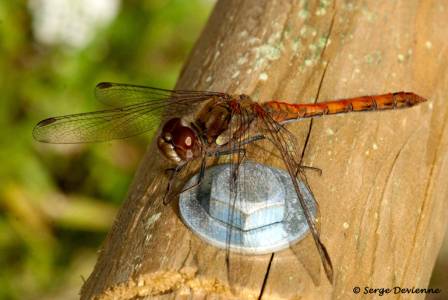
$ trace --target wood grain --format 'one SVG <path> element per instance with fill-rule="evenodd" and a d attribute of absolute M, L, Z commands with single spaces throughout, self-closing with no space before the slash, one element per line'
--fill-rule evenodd
<path fill-rule="evenodd" d="M 144 298 L 179 299 L 306 299 L 355 298 L 353 291 L 354 286 L 381 288 L 394 287 L 427 287 L 448 221 L 448 131 L 447 127 L 448 63 L 448 1 L 313 1 L 223 0 L 218 2 L 179 79 L 177 88 L 221 91 L 248 94 L 258 101 L 287 100 L 293 103 L 321 102 L 325 100 L 401 91 L 412 91 L 430 100 L 426 103 L 410 109 L 377 113 L 347 114 L 304 121 L 287 126 L 296 136 L 304 152 L 304 164 L 322 168 L 324 175 L 308 174 L 309 183 L 320 205 L 320 223 L 322 239 L 330 253 L 335 271 L 335 282 L 332 287 L 325 279 L 311 236 L 289 250 L 272 255 L 245 257 L 233 257 L 231 262 L 239 266 L 228 276 L 224 252 L 205 244 L 189 232 L 179 219 L 175 201 L 169 206 L 160 205 L 166 179 L 163 171 L 165 163 L 152 143 L 141 165 L 129 193 L 101 250 L 95 269 L 82 288 L 81 299 L 130 299 L 137 296 Z M 278 155 L 258 153 L 258 162 L 282 167 Z M 423 296 L 414 294 L 402 297 L 418 298 Z"/>

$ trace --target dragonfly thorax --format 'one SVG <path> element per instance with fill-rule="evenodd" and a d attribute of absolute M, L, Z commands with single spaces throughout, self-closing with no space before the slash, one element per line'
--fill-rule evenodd
<path fill-rule="evenodd" d="M 166 122 L 158 138 L 157 143 L 159 149 L 164 156 L 169 160 L 177 164 L 179 164 L 192 159 L 198 156 L 200 152 L 201 144 L 195 131 L 180 118 L 173 118 Z"/>
<path fill-rule="evenodd" d="M 206 144 L 211 145 L 215 144 L 221 135 L 227 131 L 231 117 L 231 109 L 228 104 L 234 101 L 224 102 L 220 99 L 213 99 L 205 104 L 196 116 L 194 121 L 194 125 L 201 137 L 201 138 Z"/>

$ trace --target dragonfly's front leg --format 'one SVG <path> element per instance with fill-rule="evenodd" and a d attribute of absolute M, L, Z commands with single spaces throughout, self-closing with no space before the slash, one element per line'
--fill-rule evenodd
<path fill-rule="evenodd" d="M 175 168 L 171 168 L 164 170 L 167 172 L 171 172 L 170 177 L 165 195 L 163 199 L 163 202 L 166 206 L 169 202 L 169 198 L 167 202 L 167 197 L 171 192 L 171 191 L 175 177 L 177 173 L 181 172 L 188 163 L 188 162 L 181 165 L 179 165 Z M 197 182 L 191 186 L 188 187 L 179 192 L 178 194 L 180 194 L 200 185 L 204 177 L 206 164 L 206 155 L 203 155 L 203 156 Z"/>
<path fill-rule="evenodd" d="M 205 172 L 206 162 L 207 155 L 204 154 L 202 157 L 201 165 L 200 167 L 200 171 L 198 175 L 198 179 L 196 183 L 191 186 L 184 189 L 179 193 L 181 193 L 185 192 L 194 188 L 200 185 L 201 184 L 204 177 Z"/>
<path fill-rule="evenodd" d="M 174 181 L 177 174 L 182 171 L 183 168 L 185 167 L 186 163 L 179 165 L 174 168 L 170 168 L 165 170 L 166 173 L 170 172 L 170 176 L 168 182 L 166 191 L 163 198 L 163 204 L 166 205 L 168 204 L 170 200 L 168 197 L 168 196 L 171 192 L 171 191 L 173 184 Z"/>

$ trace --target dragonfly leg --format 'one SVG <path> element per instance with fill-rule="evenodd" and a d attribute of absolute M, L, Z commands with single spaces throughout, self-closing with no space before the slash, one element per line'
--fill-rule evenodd
<path fill-rule="evenodd" d="M 240 145 L 245 145 L 256 141 L 261 140 L 266 138 L 267 137 L 261 134 L 260 135 L 256 135 L 248 138 L 242 141 Z"/>
<path fill-rule="evenodd" d="M 261 140 L 267 138 L 263 135 L 255 135 L 255 136 L 248 138 L 244 140 L 239 143 L 238 148 L 234 147 L 235 148 L 225 149 L 225 147 L 224 147 L 215 151 L 208 153 L 209 156 L 213 156 L 218 157 L 222 155 L 228 155 L 236 153 L 237 152 L 241 152 L 245 157 L 246 152 L 244 148 L 240 147 L 243 146 L 259 140 Z"/>
<path fill-rule="evenodd" d="M 166 191 L 163 198 L 163 204 L 166 205 L 170 202 L 170 200 L 168 196 L 170 193 L 175 179 L 175 175 L 181 171 L 184 167 L 187 164 L 181 164 L 183 165 L 179 165 L 174 168 L 169 168 L 164 170 L 166 174 L 170 173 L 169 176 L 170 176 L 168 182 Z"/>
<path fill-rule="evenodd" d="M 198 186 L 202 183 L 202 178 L 198 178 L 198 181 L 194 184 L 190 186 L 185 188 L 178 193 L 181 194 L 190 190 Z"/>
<path fill-rule="evenodd" d="M 224 155 L 230 155 L 239 152 L 241 152 L 243 156 L 246 154 L 246 150 L 243 148 L 234 148 L 236 149 L 223 150 L 219 150 L 210 154 L 216 157 L 218 157 Z"/>
<path fill-rule="evenodd" d="M 318 173 L 319 176 L 323 175 L 322 174 L 322 169 L 321 169 L 317 167 L 313 167 L 304 165 L 300 165 L 298 171 L 299 172 L 301 170 L 310 170 Z M 296 175 L 297 177 L 297 174 Z"/>
<path fill-rule="evenodd" d="M 163 171 L 165 171 L 165 175 L 167 175 L 171 176 L 173 172 L 176 172 L 176 168 L 168 168 Z"/>
<path fill-rule="evenodd" d="M 191 186 L 188 187 L 184 189 L 179 193 L 181 193 L 185 192 L 200 185 L 204 177 L 206 164 L 206 157 L 209 156 L 215 156 L 217 157 L 223 155 L 228 155 L 233 154 L 239 152 L 242 154 L 243 159 L 244 159 L 246 154 L 246 150 L 243 148 L 238 147 L 238 148 L 225 149 L 221 149 L 211 152 L 210 152 L 203 156 L 197 182 Z M 261 140 L 267 138 L 263 135 L 256 135 L 254 136 L 246 139 L 240 142 L 238 146 L 242 146 L 256 141 Z M 174 173 L 178 172 L 176 167 Z M 166 170 L 169 171 L 169 169 Z"/>
<path fill-rule="evenodd" d="M 196 183 L 191 186 L 188 187 L 182 190 L 179 194 L 180 194 L 198 186 L 201 184 L 204 177 L 206 164 L 206 157 L 208 157 L 204 155 L 201 163 L 200 170 L 198 177 L 198 179 Z"/>

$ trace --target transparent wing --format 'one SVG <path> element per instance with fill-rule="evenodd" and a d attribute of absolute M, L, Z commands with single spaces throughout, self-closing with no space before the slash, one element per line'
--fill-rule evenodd
<path fill-rule="evenodd" d="M 48 118 L 38 123 L 33 130 L 33 135 L 36 140 L 49 143 L 80 143 L 97 142 L 125 138 L 152 131 L 158 128 L 163 114 L 170 116 L 178 116 L 191 109 L 192 105 L 205 101 L 214 96 L 225 94 L 212 92 L 195 92 L 173 91 L 119 84 L 102 83 L 97 86 L 97 96 L 106 102 L 113 99 L 121 99 L 129 105 L 119 108 Z M 160 94 L 156 97 L 155 92 L 160 90 Z M 128 104 L 136 100 L 134 104 Z"/>
<path fill-rule="evenodd" d="M 249 113 L 244 107 L 234 107 L 231 112 L 231 122 L 229 123 L 228 138 L 228 148 L 230 152 L 230 172 L 228 180 L 229 194 L 227 212 L 227 224 L 237 224 L 241 222 L 239 214 L 235 211 L 237 205 L 241 207 L 245 203 L 236 203 L 244 199 L 238 195 L 242 192 L 238 183 L 240 179 L 240 167 L 246 158 L 245 142 L 248 138 L 246 129 L 250 122 Z M 231 287 L 234 288 L 240 280 L 240 275 L 244 266 L 243 257 L 238 249 L 243 239 L 242 231 L 237 229 L 232 226 L 228 225 L 226 233 L 226 263 L 227 279 Z M 235 255 L 231 252 L 233 251 Z"/>
<path fill-rule="evenodd" d="M 305 176 L 301 171 L 300 164 L 300 157 L 296 147 L 295 138 L 284 126 L 277 122 L 265 111 L 265 115 L 259 115 L 264 125 L 264 129 L 272 142 L 279 151 L 281 155 L 291 179 L 300 204 L 303 210 L 309 228 L 311 232 L 325 271 L 328 280 L 332 283 L 333 281 L 333 268 L 329 254 L 320 238 L 320 234 L 313 216 L 305 201 L 305 197 L 299 187 L 298 181 L 300 181 L 308 187 Z"/>
<path fill-rule="evenodd" d="M 223 94 L 218 92 L 202 91 L 172 90 L 136 85 L 116 83 L 106 82 L 101 82 L 95 88 L 95 96 L 97 100 L 109 106 L 116 107 L 120 107 L 144 102 L 165 101 L 169 98 L 194 98 L 205 94 L 210 95 L 219 95 Z"/>
<path fill-rule="evenodd" d="M 127 107 L 122 109 L 115 109 L 48 118 L 38 123 L 33 130 L 33 137 L 40 142 L 65 144 L 66 143 L 79 143 L 98 142 L 129 137 L 157 128 L 161 117 L 161 111 L 157 109 L 150 111 L 144 108 Z"/>

